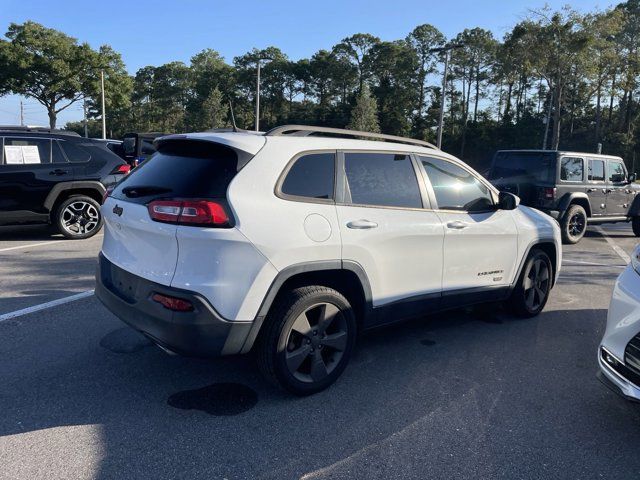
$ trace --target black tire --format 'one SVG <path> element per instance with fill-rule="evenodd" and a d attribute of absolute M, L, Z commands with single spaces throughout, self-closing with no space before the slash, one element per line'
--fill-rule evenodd
<path fill-rule="evenodd" d="M 570 244 L 577 244 L 582 238 L 586 231 L 588 219 L 585 209 L 579 205 L 571 205 L 563 217 L 561 224 L 561 230 L 563 243 Z"/>
<path fill-rule="evenodd" d="M 511 308 L 516 315 L 525 318 L 529 318 L 538 315 L 543 309 L 548 299 L 553 280 L 553 273 L 551 261 L 548 256 L 544 251 L 537 249 L 532 249 L 528 256 L 524 267 L 517 284 L 510 298 L 509 303 Z"/>
<path fill-rule="evenodd" d="M 637 216 L 632 218 L 632 228 L 633 232 L 636 237 L 640 237 L 640 217 Z"/>
<path fill-rule="evenodd" d="M 103 218 L 100 211 L 100 204 L 92 198 L 84 195 L 73 195 L 60 203 L 53 213 L 52 223 L 62 235 L 69 239 L 85 239 L 91 237 L 100 231 L 103 223 Z"/>
<path fill-rule="evenodd" d="M 258 366 L 265 377 L 272 383 L 296 395 L 305 396 L 321 391 L 331 385 L 342 373 L 346 367 L 354 347 L 357 333 L 357 326 L 353 310 L 347 299 L 336 290 L 322 286 L 308 286 L 294 289 L 278 298 L 266 318 L 257 347 Z"/>

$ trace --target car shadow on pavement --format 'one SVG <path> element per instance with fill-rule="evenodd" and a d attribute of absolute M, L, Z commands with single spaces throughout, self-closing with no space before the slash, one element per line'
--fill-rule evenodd
<path fill-rule="evenodd" d="M 66 239 L 63 235 L 58 232 L 52 227 L 48 225 L 29 225 L 27 226 L 22 226 L 0 227 L 0 241 L 26 241 L 59 240 Z"/>
<path fill-rule="evenodd" d="M 48 431 L 45 451 L 40 452 L 37 461 L 52 465 L 61 452 L 70 456 L 57 474 L 72 477 L 79 449 L 94 456 L 92 478 L 385 478 L 478 478 L 514 468 L 540 473 L 543 463 L 552 471 L 561 471 L 563 460 L 554 454 L 553 445 L 562 446 L 564 456 L 577 455 L 588 469 L 598 464 L 599 472 L 614 472 L 601 466 L 626 445 L 640 443 L 640 413 L 599 385 L 594 376 L 596 343 L 586 348 L 574 340 L 593 328 L 601 334 L 606 310 L 546 311 L 534 319 L 515 319 L 501 309 L 452 311 L 365 334 L 345 374 L 328 390 L 307 398 L 292 397 L 267 385 L 258 373 L 251 356 L 201 360 L 169 356 L 122 330 L 124 326 L 92 299 L 61 307 L 54 322 L 48 318 L 15 319 L 10 330 L 0 323 L 0 449 L 7 474 L 20 464 L 23 472 L 30 472 L 25 456 L 31 447 L 29 432 Z M 198 401 L 228 402 L 227 408 L 182 408 L 171 401 L 177 397 L 193 406 L 192 391 L 200 391 Z M 96 432 L 89 442 L 78 445 L 74 430 L 56 427 L 91 426 Z M 140 348 L 110 350 L 103 343 L 109 334 L 122 344 L 141 342 Z M 240 385 L 245 397 L 230 394 L 221 385 Z M 591 440 L 599 446 L 585 455 L 585 440 Z M 631 464 L 640 469 L 638 457 Z M 235 402 L 249 402 L 239 408 Z"/>

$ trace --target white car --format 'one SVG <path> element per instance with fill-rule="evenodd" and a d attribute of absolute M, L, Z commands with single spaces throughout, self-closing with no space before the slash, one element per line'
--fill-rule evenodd
<path fill-rule="evenodd" d="M 360 331 L 443 309 L 483 302 L 507 301 L 519 315 L 534 316 L 542 310 L 561 267 L 561 238 L 557 222 L 538 211 L 521 206 L 514 195 L 500 192 L 464 163 L 425 142 L 398 137 L 317 127 L 283 126 L 265 133 L 224 131 L 165 136 L 155 142 L 159 152 L 114 189 L 104 203 L 105 233 L 97 277 L 96 295 L 117 316 L 171 353 L 200 356 L 230 355 L 256 350 L 261 370 L 276 383 L 296 394 L 309 394 L 327 387 L 344 371 Z"/>
<path fill-rule="evenodd" d="M 631 257 L 631 262 L 617 279 L 612 296 L 608 312 L 606 330 L 599 349 L 598 357 L 600 368 L 600 378 L 610 387 L 627 398 L 633 400 L 640 401 L 640 244 L 634 251 Z"/>

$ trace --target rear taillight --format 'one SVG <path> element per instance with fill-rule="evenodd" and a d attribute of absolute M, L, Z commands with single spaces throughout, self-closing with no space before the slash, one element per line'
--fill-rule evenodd
<path fill-rule="evenodd" d="M 127 174 L 131 171 L 131 166 L 128 164 L 122 164 L 115 167 L 111 173 L 112 174 Z"/>
<path fill-rule="evenodd" d="M 113 186 L 108 186 L 103 196 L 102 200 L 102 204 L 104 204 L 107 199 L 111 194 L 113 192 L 114 188 Z"/>
<path fill-rule="evenodd" d="M 181 312 L 187 312 L 195 310 L 192 303 L 187 300 L 182 299 L 157 293 L 156 293 L 151 297 L 153 301 L 161 304 L 164 307 L 170 310 Z"/>
<path fill-rule="evenodd" d="M 543 198 L 546 200 L 554 200 L 556 196 L 556 188 L 554 187 L 544 187 L 543 190 Z"/>
<path fill-rule="evenodd" d="M 216 227 L 225 227 L 230 225 L 229 218 L 223 206 L 219 203 L 208 200 L 171 200 L 156 200 L 149 203 L 148 208 L 149 214 L 152 219 L 159 222 Z"/>

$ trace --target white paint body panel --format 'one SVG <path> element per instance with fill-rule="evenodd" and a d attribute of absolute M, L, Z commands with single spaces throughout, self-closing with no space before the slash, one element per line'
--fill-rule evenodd
<path fill-rule="evenodd" d="M 443 257 L 444 261 L 443 286 L 444 290 L 454 290 L 499 285 L 509 285 L 518 266 L 518 234 L 512 211 L 498 211 L 483 213 L 449 212 L 439 211 L 438 215 L 442 221 L 445 233 Z M 453 226 L 464 226 L 464 228 L 453 228 Z"/>
<path fill-rule="evenodd" d="M 176 225 L 155 222 L 150 217 L 146 206 L 114 199 L 109 196 L 101 209 L 104 220 L 104 235 L 102 252 L 108 260 L 127 271 L 151 281 L 169 286 L 174 275 L 178 254 L 178 243 L 176 237 Z M 112 211 L 117 204 L 122 210 L 120 217 Z"/>
<path fill-rule="evenodd" d="M 608 312 L 606 329 L 600 345 L 624 363 L 624 355 L 625 349 L 630 340 L 640 332 L 640 275 L 629 264 L 616 281 Z M 640 400 L 640 387 L 625 381 L 613 373 L 608 367 L 604 365 L 598 354 L 601 371 L 613 382 L 620 387 L 625 395 Z"/>
<path fill-rule="evenodd" d="M 343 245 L 342 259 L 355 261 L 362 266 L 368 277 L 371 287 L 374 307 L 406 298 L 423 294 L 440 292 L 442 288 L 442 257 L 443 227 L 437 215 L 433 211 L 352 206 L 337 206 Z M 346 227 L 348 222 L 365 220 L 376 223 L 378 227 L 367 229 L 353 229 Z"/>

